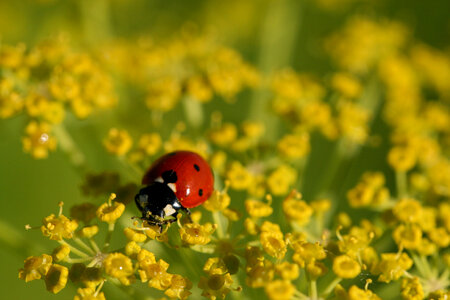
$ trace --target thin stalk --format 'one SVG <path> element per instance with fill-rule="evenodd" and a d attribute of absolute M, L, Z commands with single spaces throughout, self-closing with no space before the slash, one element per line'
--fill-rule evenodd
<path fill-rule="evenodd" d="M 315 280 L 310 280 L 310 287 L 309 285 L 310 291 L 310 300 L 315 300 L 319 299 L 316 297 L 318 296 L 317 293 L 317 285 Z"/>
<path fill-rule="evenodd" d="M 331 293 L 336 286 L 342 279 L 342 278 L 337 277 L 327 286 L 322 294 L 324 296 L 326 296 Z"/>
<path fill-rule="evenodd" d="M 108 226 L 108 230 L 103 247 L 103 252 L 107 252 L 105 251 L 109 248 L 111 239 L 112 238 L 112 234 L 115 228 L 115 223 L 109 223 Z"/>
<path fill-rule="evenodd" d="M 61 150 L 65 152 L 73 166 L 82 174 L 85 174 L 87 169 L 86 160 L 84 155 L 80 149 L 77 146 L 70 133 L 68 132 L 63 124 L 52 127 L 52 131 L 57 139 Z"/>
<path fill-rule="evenodd" d="M 399 198 L 405 197 L 407 194 L 407 181 L 406 172 L 400 171 L 396 171 L 395 176 L 397 189 L 397 193 Z"/>
<path fill-rule="evenodd" d="M 79 238 L 75 238 L 73 239 L 75 243 L 76 243 L 81 247 L 88 252 L 93 255 L 95 255 L 95 251 L 85 243 Z"/>
<path fill-rule="evenodd" d="M 70 248 L 71 252 L 83 258 L 90 258 L 90 256 L 84 252 L 75 247 L 71 245 L 65 241 L 63 240 L 61 240 L 57 242 Z"/>

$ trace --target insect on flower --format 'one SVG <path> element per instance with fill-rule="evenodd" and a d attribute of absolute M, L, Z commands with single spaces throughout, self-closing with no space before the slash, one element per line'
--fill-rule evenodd
<path fill-rule="evenodd" d="M 136 205 L 142 213 L 142 219 L 153 225 L 157 225 L 161 227 L 162 225 L 174 222 L 179 211 L 183 211 L 190 216 L 190 209 L 203 203 L 209 198 L 213 191 L 214 183 L 214 179 L 212 171 L 208 163 L 199 155 L 195 153 L 187 151 L 177 151 L 169 153 L 156 160 L 144 175 L 142 182 L 146 186 L 139 191 L 135 198 Z"/>

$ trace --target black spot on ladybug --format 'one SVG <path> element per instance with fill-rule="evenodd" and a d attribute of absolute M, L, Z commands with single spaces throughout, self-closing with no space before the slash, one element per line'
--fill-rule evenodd
<path fill-rule="evenodd" d="M 176 172 L 173 170 L 169 170 L 162 173 L 162 176 L 164 183 L 174 183 L 178 180 Z"/>
<path fill-rule="evenodd" d="M 203 190 L 201 189 L 200 188 L 198 194 L 199 192 L 199 196 L 202 196 L 203 194 Z"/>
<path fill-rule="evenodd" d="M 200 170 L 199 166 L 196 164 L 194 164 L 194 167 L 197 172 L 201 171 Z"/>

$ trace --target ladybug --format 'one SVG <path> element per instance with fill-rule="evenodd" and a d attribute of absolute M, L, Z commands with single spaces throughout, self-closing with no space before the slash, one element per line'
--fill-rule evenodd
<path fill-rule="evenodd" d="M 213 191 L 214 187 L 214 180 L 213 173 L 208 163 L 199 155 L 193 152 L 187 151 L 176 151 L 164 155 L 158 159 L 152 164 L 143 177 L 142 182 L 145 186 L 139 192 L 135 197 L 135 201 L 138 208 L 142 213 L 142 219 L 153 225 L 160 225 L 174 222 L 179 211 L 183 211 L 190 215 L 189 209 L 202 204 L 209 198 Z"/>

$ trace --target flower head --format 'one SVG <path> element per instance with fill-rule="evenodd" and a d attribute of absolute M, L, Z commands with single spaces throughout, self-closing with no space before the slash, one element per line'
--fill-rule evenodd
<path fill-rule="evenodd" d="M 189 245 L 204 245 L 210 242 L 211 239 L 210 236 L 216 229 L 216 225 L 212 225 L 211 223 L 207 223 L 204 225 L 193 223 L 188 223 L 179 229 L 180 236 L 183 242 Z"/>
<path fill-rule="evenodd" d="M 37 279 L 39 279 L 47 274 L 52 264 L 52 256 L 46 255 L 48 254 L 44 254 L 38 257 L 32 256 L 27 258 L 24 262 L 24 268 L 19 270 L 19 278 L 27 282 Z"/>
<path fill-rule="evenodd" d="M 57 264 L 53 264 L 48 271 L 45 277 L 45 282 L 47 290 L 55 294 L 62 290 L 66 285 L 68 277 L 69 271 L 66 267 Z"/>

